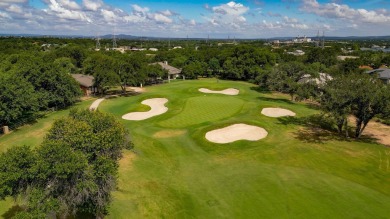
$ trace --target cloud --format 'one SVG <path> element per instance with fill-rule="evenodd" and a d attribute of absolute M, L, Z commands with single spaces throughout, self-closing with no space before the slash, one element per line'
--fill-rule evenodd
<path fill-rule="evenodd" d="M 27 0 L 1 0 L 0 3 L 0 7 L 6 7 L 13 4 L 25 4 L 29 1 Z"/>
<path fill-rule="evenodd" d="M 148 18 L 153 20 L 157 22 L 158 23 L 172 23 L 173 21 L 172 19 L 165 15 L 159 13 L 155 13 L 153 14 L 149 14 Z"/>
<path fill-rule="evenodd" d="M 7 9 L 6 7 L 6 11 L 14 13 L 22 14 L 23 12 L 23 11 L 22 7 L 21 7 L 17 5 L 14 4 L 10 5 Z"/>
<path fill-rule="evenodd" d="M 48 5 L 49 8 L 47 9 L 43 9 L 43 11 L 50 15 L 63 19 L 70 20 L 78 20 L 82 21 L 91 22 L 91 20 L 83 11 L 73 10 L 66 8 L 66 5 L 65 7 L 56 0 L 49 0 Z M 62 0 L 58 0 L 60 1 Z"/>
<path fill-rule="evenodd" d="M 343 4 L 331 3 L 321 4 L 316 0 L 303 0 L 302 4 L 300 9 L 303 11 L 314 14 L 324 17 L 334 19 L 341 19 L 353 22 L 376 23 L 390 23 L 390 17 L 385 9 L 375 11 L 371 10 L 361 9 L 355 9 L 351 8 L 347 5 Z"/>
<path fill-rule="evenodd" d="M 76 3 L 76 2 L 69 0 L 59 0 L 58 2 L 62 7 L 73 10 L 78 10 L 82 8 Z"/>
<path fill-rule="evenodd" d="M 204 19 L 208 21 L 210 25 L 217 26 L 221 25 L 227 28 L 239 28 L 245 24 L 246 20 L 247 19 L 243 16 L 249 11 L 249 7 L 247 7 L 240 3 L 237 3 L 233 1 L 232 1 L 225 4 L 218 5 L 211 8 L 211 7 L 207 5 L 207 8 L 212 12 L 211 16 L 203 16 Z"/>
<path fill-rule="evenodd" d="M 85 8 L 86 9 L 92 11 L 96 11 L 104 5 L 105 4 L 101 1 L 103 0 L 83 0 L 83 4 Z"/>

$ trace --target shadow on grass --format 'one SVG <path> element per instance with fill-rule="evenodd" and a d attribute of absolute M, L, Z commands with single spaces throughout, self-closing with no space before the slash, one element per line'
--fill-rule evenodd
<path fill-rule="evenodd" d="M 250 90 L 257 91 L 255 92 L 266 94 L 270 94 L 272 93 L 268 88 L 259 86 L 253 86 L 255 87 L 250 87 Z"/>
<path fill-rule="evenodd" d="M 354 138 L 354 129 L 349 126 L 348 133 L 350 137 L 346 137 L 344 133 L 338 133 L 331 118 L 321 114 L 316 114 L 311 116 L 299 118 L 295 117 L 282 117 L 278 118 L 278 123 L 284 125 L 288 125 L 292 124 L 295 125 L 304 127 L 300 128 L 293 133 L 296 139 L 306 143 L 313 143 L 322 144 L 329 141 L 339 141 L 350 142 L 354 141 L 368 143 L 372 143 L 377 144 L 378 139 L 365 135 L 358 139 Z"/>
<path fill-rule="evenodd" d="M 290 100 L 281 98 L 277 98 L 263 97 L 258 97 L 256 98 L 262 101 L 274 102 L 279 103 L 296 104 Z"/>
<path fill-rule="evenodd" d="M 12 207 L 6 212 L 2 215 L 1 216 L 5 219 L 9 219 L 14 217 L 17 213 L 25 211 L 24 210 L 24 208 L 18 205 L 16 205 Z"/>

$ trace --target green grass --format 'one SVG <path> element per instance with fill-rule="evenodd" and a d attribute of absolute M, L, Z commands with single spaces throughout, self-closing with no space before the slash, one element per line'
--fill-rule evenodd
<path fill-rule="evenodd" d="M 231 97 L 225 97 L 221 98 L 214 95 L 206 95 L 198 97 L 193 97 L 188 99 L 182 112 L 175 116 L 159 123 L 159 125 L 166 127 L 175 128 L 182 128 L 201 123 L 208 122 L 213 122 L 224 119 L 230 117 L 234 115 L 241 110 L 243 105 L 243 101 L 237 98 Z"/>
<path fill-rule="evenodd" d="M 130 131 L 135 145 L 134 151 L 124 151 L 124 157 L 120 162 L 118 190 L 114 192 L 108 218 L 388 218 L 390 214 L 390 170 L 387 165 L 390 149 L 378 144 L 367 138 L 360 141 L 347 140 L 320 130 L 310 130 L 299 124 L 299 119 L 319 112 L 302 103 L 291 103 L 286 95 L 256 92 L 254 85 L 242 82 L 208 80 L 186 81 L 155 86 L 146 88 L 148 92 L 138 96 L 122 97 L 106 100 L 100 105 L 99 110 L 112 113 L 119 118 L 126 113 L 143 109 L 141 100 L 157 97 L 165 97 L 170 101 L 165 105 L 170 109 L 167 113 L 142 121 L 131 121 L 121 120 Z M 204 136 L 207 131 L 234 123 L 247 123 L 265 128 L 269 133 L 267 138 L 255 142 L 239 141 L 229 144 L 215 144 L 207 141 Z M 0 137 L 0 151 L 16 144 L 8 144 L 16 140 L 36 146 L 41 140 L 45 131 L 45 121 L 49 124 L 58 114 L 53 114 L 31 126 L 25 127 L 10 135 Z M 269 118 L 260 114 L 263 107 L 281 107 L 297 112 L 297 120 Z M 202 87 L 215 90 L 220 90 L 232 87 L 240 90 L 239 96 L 226 96 L 218 94 L 203 94 L 197 90 Z M 0 216 L 12 206 L 11 200 L 0 202 Z M 40 131 L 41 135 L 27 134 Z"/>

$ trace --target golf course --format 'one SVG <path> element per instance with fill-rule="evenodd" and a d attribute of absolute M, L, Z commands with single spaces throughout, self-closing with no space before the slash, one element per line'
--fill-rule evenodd
<path fill-rule="evenodd" d="M 124 150 L 120 163 L 117 189 L 114 193 L 107 218 L 363 218 L 390 218 L 390 148 L 380 144 L 374 139 L 364 136 L 359 140 L 345 138 L 334 132 L 326 131 L 306 121 L 316 119 L 320 113 L 315 105 L 302 102 L 291 102 L 288 95 L 263 91 L 259 91 L 258 86 L 245 82 L 212 79 L 174 81 L 165 84 L 146 87 L 144 92 L 137 95 L 108 98 L 99 102 L 95 109 L 115 115 L 129 130 L 134 146 L 133 150 Z M 0 136 L 0 153 L 16 145 L 29 145 L 35 148 L 40 144 L 51 125 L 56 119 L 67 116 L 70 109 L 51 113 L 34 123 L 20 128 L 7 135 Z M 264 131 L 261 137 L 237 140 L 227 143 L 215 143 L 208 140 L 205 134 L 231 127 L 237 124 L 246 125 L 226 136 L 246 136 L 245 127 Z M 19 208 L 15 206 L 23 200 L 8 199 L 0 202 L 0 217 L 9 218 Z M 291 116 L 270 117 L 261 113 L 264 108 L 277 108 L 278 112 L 286 111 Z M 79 103 L 74 108 L 88 109 L 95 99 L 90 99 Z M 144 119 L 133 120 L 130 114 L 138 112 Z M 213 92 L 234 89 L 234 93 L 228 94 Z M 154 112 L 153 116 L 145 116 L 142 112 Z M 209 93 L 200 92 L 207 89 Z M 162 109 L 156 109 L 161 105 Z"/>

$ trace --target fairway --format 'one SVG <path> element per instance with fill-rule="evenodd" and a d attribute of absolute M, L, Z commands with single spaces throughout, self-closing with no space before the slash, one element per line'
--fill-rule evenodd
<path fill-rule="evenodd" d="M 255 85 L 249 83 L 208 79 L 179 81 L 166 84 L 148 87 L 145 93 L 135 96 L 107 99 L 100 104 L 99 110 L 112 113 L 129 129 L 134 146 L 134 151 L 124 150 L 124 156 L 120 162 L 118 183 L 107 218 L 328 218 L 390 218 L 390 169 L 386 166 L 389 159 L 390 149 L 366 139 L 361 141 L 347 140 L 323 132 L 315 133 L 298 121 L 303 118 L 320 112 L 302 103 L 289 102 L 289 97 L 279 94 L 258 92 Z M 269 133 L 265 138 L 254 141 L 242 140 L 225 144 L 210 143 L 205 137 L 207 132 L 241 123 L 263 128 Z M 142 106 L 141 102 L 151 98 L 167 98 L 167 112 L 143 121 L 131 121 L 120 119 L 124 114 L 137 111 Z M 31 144 L 36 147 L 42 139 L 43 135 L 29 135 L 22 129 L 7 136 L 0 137 L 0 151 L 19 144 Z M 288 109 L 296 113 L 295 117 L 272 118 L 261 114 L 262 108 L 279 108 Z M 53 119 L 60 117 L 53 113 L 41 121 L 26 128 L 31 132 L 40 133 L 46 132 Z M 234 87 L 241 92 L 236 96 L 229 96 L 218 94 L 205 94 L 198 91 L 199 87 L 217 91 Z M 0 201 L 0 215 L 4 216 L 13 205 L 12 200 Z M 82 103 L 82 107 L 89 108 L 88 104 Z"/>

